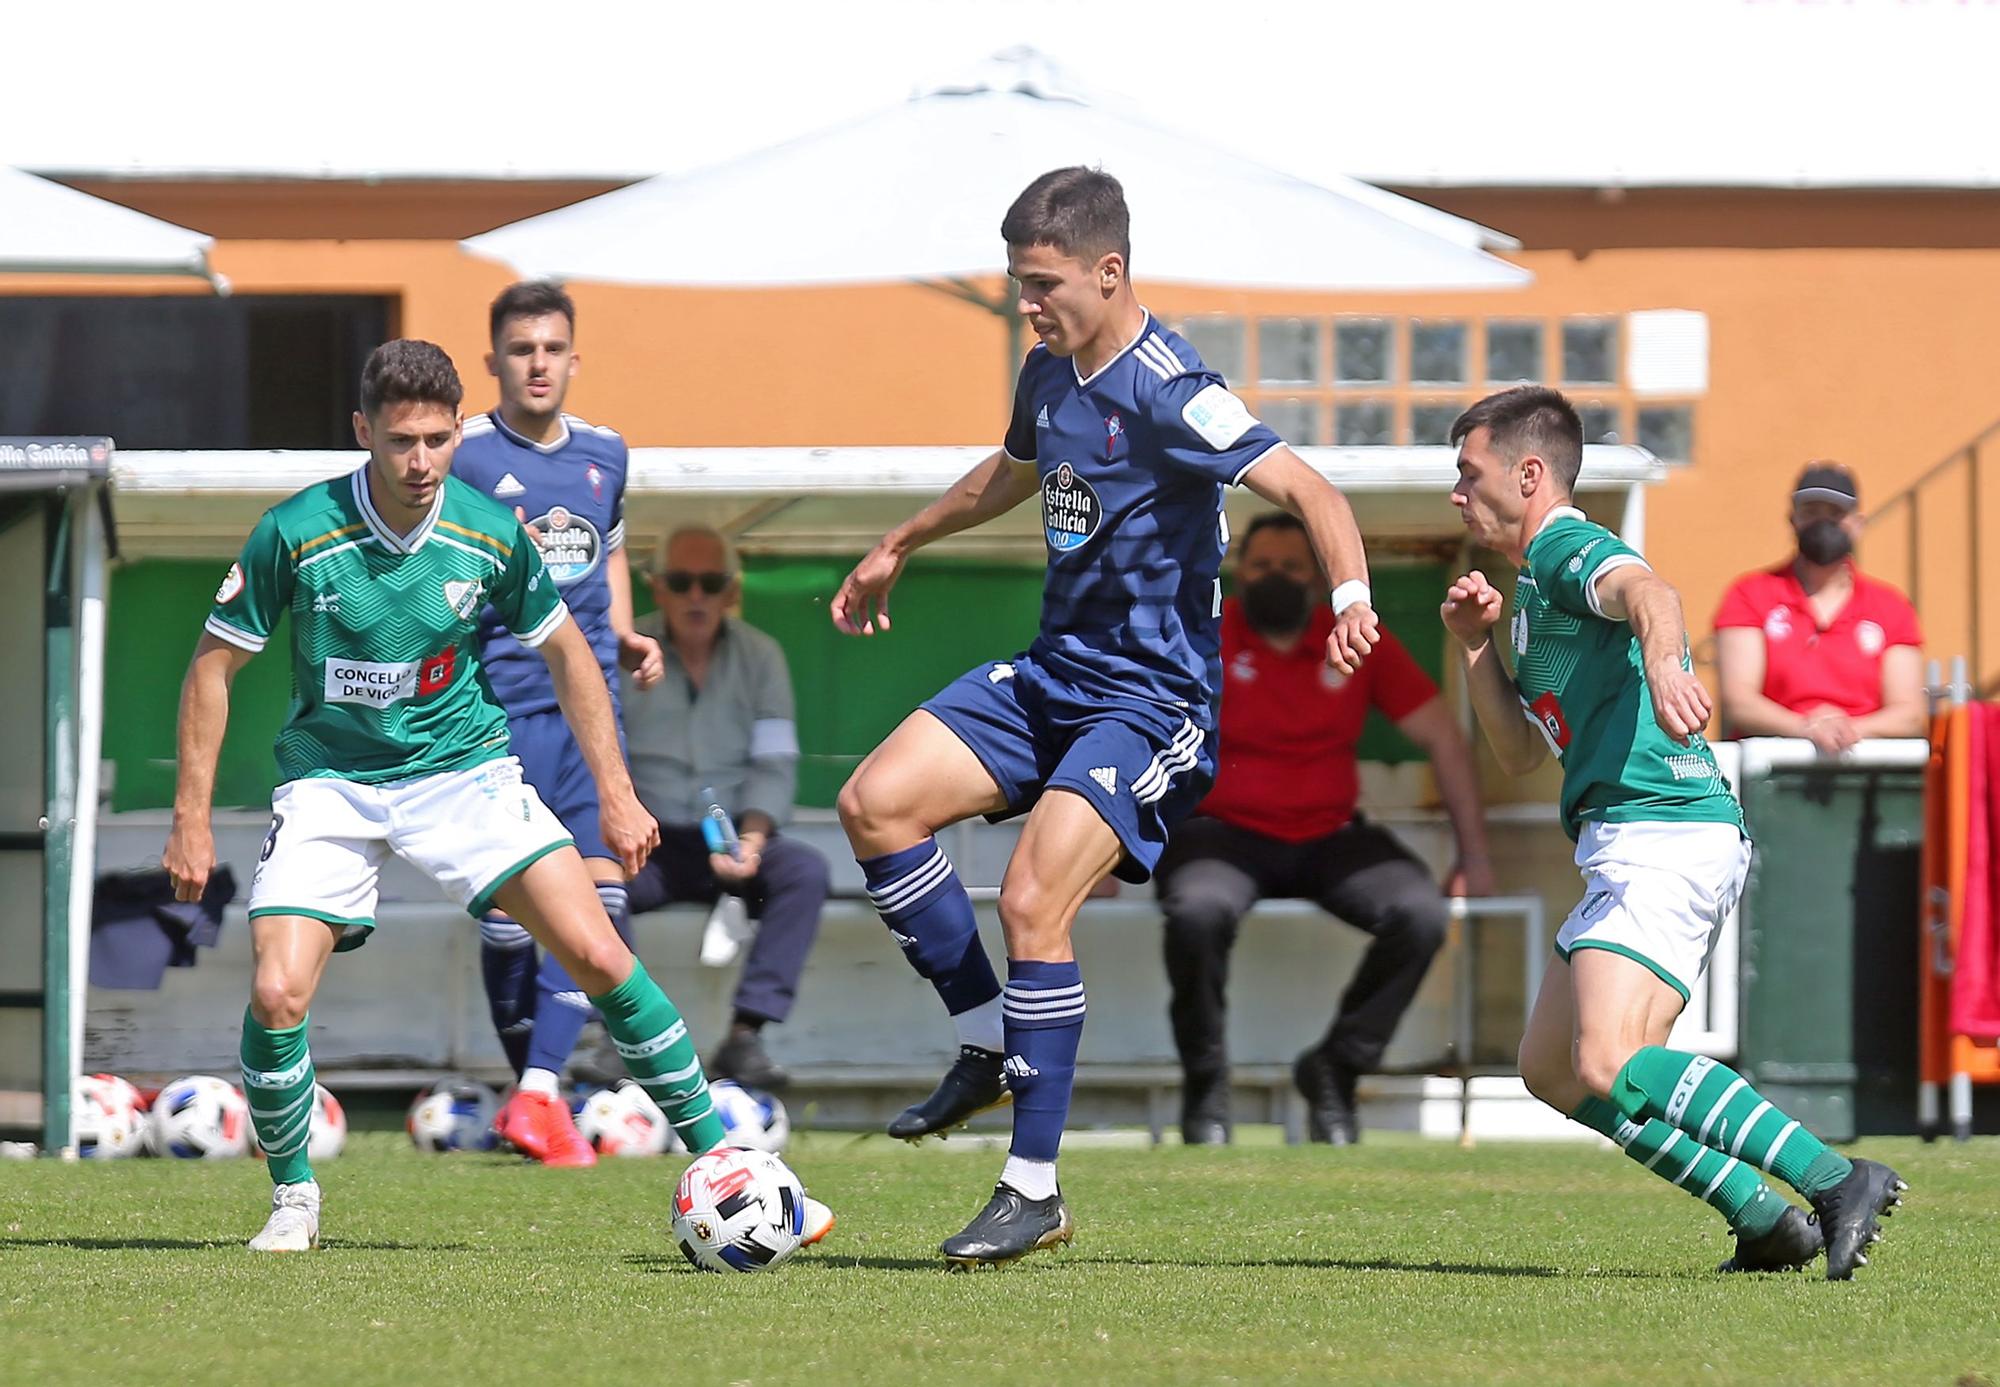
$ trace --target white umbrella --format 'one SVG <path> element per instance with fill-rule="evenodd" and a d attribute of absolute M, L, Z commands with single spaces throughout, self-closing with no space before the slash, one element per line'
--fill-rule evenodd
<path fill-rule="evenodd" d="M 191 275 L 214 280 L 207 263 L 211 237 L 12 168 L 0 166 L 0 273 Z"/>
<path fill-rule="evenodd" d="M 1001 53 L 970 80 L 934 88 L 894 108 L 701 171 L 655 178 L 471 238 L 465 247 L 528 275 L 591 281 L 688 285 L 811 285 L 914 280 L 950 283 L 996 312 L 1006 309 L 963 283 L 1003 271 L 1000 216 L 1026 184 L 1053 167 L 1099 165 L 1124 183 L 1133 223 L 1132 270 L 1136 281 L 1315 290 L 1372 291 L 1519 287 L 1531 276 L 1483 249 L 1513 244 L 1495 233 L 1350 179 L 1315 184 L 1090 102 L 1031 50 Z"/>

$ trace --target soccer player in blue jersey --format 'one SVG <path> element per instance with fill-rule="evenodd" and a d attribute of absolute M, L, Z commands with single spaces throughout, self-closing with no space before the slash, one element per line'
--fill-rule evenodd
<path fill-rule="evenodd" d="M 1012 1097 L 1015 1132 L 1001 1179 L 986 1207 L 941 1249 L 954 1268 L 1000 1263 L 1071 1240 L 1073 1224 L 1055 1173 L 1085 1012 L 1085 994 L 1069 935 L 1079 904 L 1108 873 L 1137 883 L 1148 879 L 1171 827 L 1200 800 L 1212 781 L 1219 674 L 1220 565 L 1227 546 L 1223 486 L 1240 483 L 1301 518 L 1335 590 L 1328 660 L 1350 673 L 1377 639 L 1361 539 L 1346 500 L 1248 412 L 1190 346 L 1142 307 L 1129 282 L 1129 218 L 1120 183 L 1103 171 L 1065 167 L 1036 179 L 1009 208 L 1001 227 L 1022 313 L 1040 340 L 1023 362 L 1004 446 L 870 550 L 840 587 L 830 613 L 840 631 L 871 636 L 890 627 L 888 593 L 916 548 L 994 518 L 1039 492 L 1049 557 L 1040 634 L 1027 652 L 971 670 L 906 719 L 857 769 L 838 798 L 841 817 L 877 908 L 916 971 L 931 981 L 957 1026 L 960 1056 L 935 1092 L 891 1123 L 890 1134 L 916 1140 Z M 999 906 L 1009 956 L 1004 990 L 978 938 L 971 901 L 934 834 L 974 814 L 1002 817 L 1029 816 L 1004 878 Z"/>
<path fill-rule="evenodd" d="M 565 396 L 581 360 L 574 347 L 575 307 L 568 293 L 552 282 L 521 282 L 504 290 L 491 306 L 488 368 L 499 384 L 499 407 L 466 420 L 454 463 L 455 475 L 516 512 L 536 540 L 544 563 L 605 673 L 616 713 L 621 662 L 643 689 L 662 678 L 662 656 L 656 641 L 633 630 L 630 572 L 624 557 L 623 502 L 629 450 L 618 433 L 563 412 Z M 596 1158 L 558 1095 L 558 1079 L 591 1012 L 588 1000 L 553 953 L 540 952 L 521 925 L 496 910 L 482 920 L 482 971 L 494 1024 L 519 1083 L 496 1123 L 500 1133 L 525 1154 L 550 1166 L 589 1166 Z M 625 872 L 600 832 L 598 796 L 571 730 L 562 716 L 546 663 L 508 631 L 497 610 L 486 608 L 479 624 L 482 663 L 508 718 L 511 745 L 527 779 L 574 837 L 607 913 L 629 945 L 630 926 Z"/>

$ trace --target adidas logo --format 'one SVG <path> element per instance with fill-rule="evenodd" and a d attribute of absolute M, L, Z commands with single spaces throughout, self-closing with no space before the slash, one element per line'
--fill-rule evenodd
<path fill-rule="evenodd" d="M 1116 769 L 1112 767 L 1099 767 L 1091 769 L 1088 773 L 1091 779 L 1101 786 L 1109 794 L 1116 794 Z"/>
<path fill-rule="evenodd" d="M 1016 672 L 1014 666 L 1010 663 L 1000 663 L 993 666 L 988 675 L 989 681 L 995 684 L 1014 677 Z"/>
<path fill-rule="evenodd" d="M 1048 408 L 1045 403 L 1040 409 L 1036 422 L 1038 427 L 1050 427 L 1050 422 Z"/>
<path fill-rule="evenodd" d="M 914 937 L 891 928 L 889 932 L 899 947 L 906 949 L 916 947 L 917 941 Z"/>
<path fill-rule="evenodd" d="M 492 494 L 496 497 L 512 497 L 524 494 L 528 489 L 510 472 L 505 474 L 496 485 Z"/>
<path fill-rule="evenodd" d="M 1024 1057 L 1017 1055 L 1010 1055 L 1005 1060 L 1002 1067 L 1005 1074 L 1012 1078 L 1038 1077 L 1040 1072 L 1029 1064 Z"/>

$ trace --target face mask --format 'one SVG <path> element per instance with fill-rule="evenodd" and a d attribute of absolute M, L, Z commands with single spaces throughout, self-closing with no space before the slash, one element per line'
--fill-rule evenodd
<path fill-rule="evenodd" d="M 1834 564 L 1848 556 L 1852 548 L 1852 541 L 1838 520 L 1820 519 L 1796 530 L 1799 553 L 1806 561 L 1820 565 Z"/>
<path fill-rule="evenodd" d="M 1285 635 L 1304 629 L 1307 620 L 1309 599 L 1307 587 L 1278 573 L 1270 573 L 1245 586 L 1241 595 L 1246 616 L 1253 628 L 1264 634 Z"/>

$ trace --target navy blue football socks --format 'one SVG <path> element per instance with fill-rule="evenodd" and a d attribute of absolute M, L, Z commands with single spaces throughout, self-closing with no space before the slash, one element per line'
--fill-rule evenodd
<path fill-rule="evenodd" d="M 480 960 L 482 976 L 495 1031 L 517 1079 L 527 1064 L 529 1040 L 534 1026 L 538 951 L 527 931 L 507 917 L 497 915 L 482 919 Z"/>
<path fill-rule="evenodd" d="M 1086 1008 L 1078 963 L 1010 960 L 1003 1005 L 1007 1081 L 1013 1094 L 1014 1124 L 1010 1155 L 1029 1161 L 1055 1162 L 1067 1117 Z"/>
<path fill-rule="evenodd" d="M 912 847 L 861 861 L 869 896 L 914 969 L 932 983 L 948 1011 L 955 1017 L 992 1004 L 1000 995 L 1000 985 L 977 931 L 974 908 L 953 866 L 932 837 Z M 994 1037 L 988 1037 L 983 1048 L 993 1048 Z"/>

